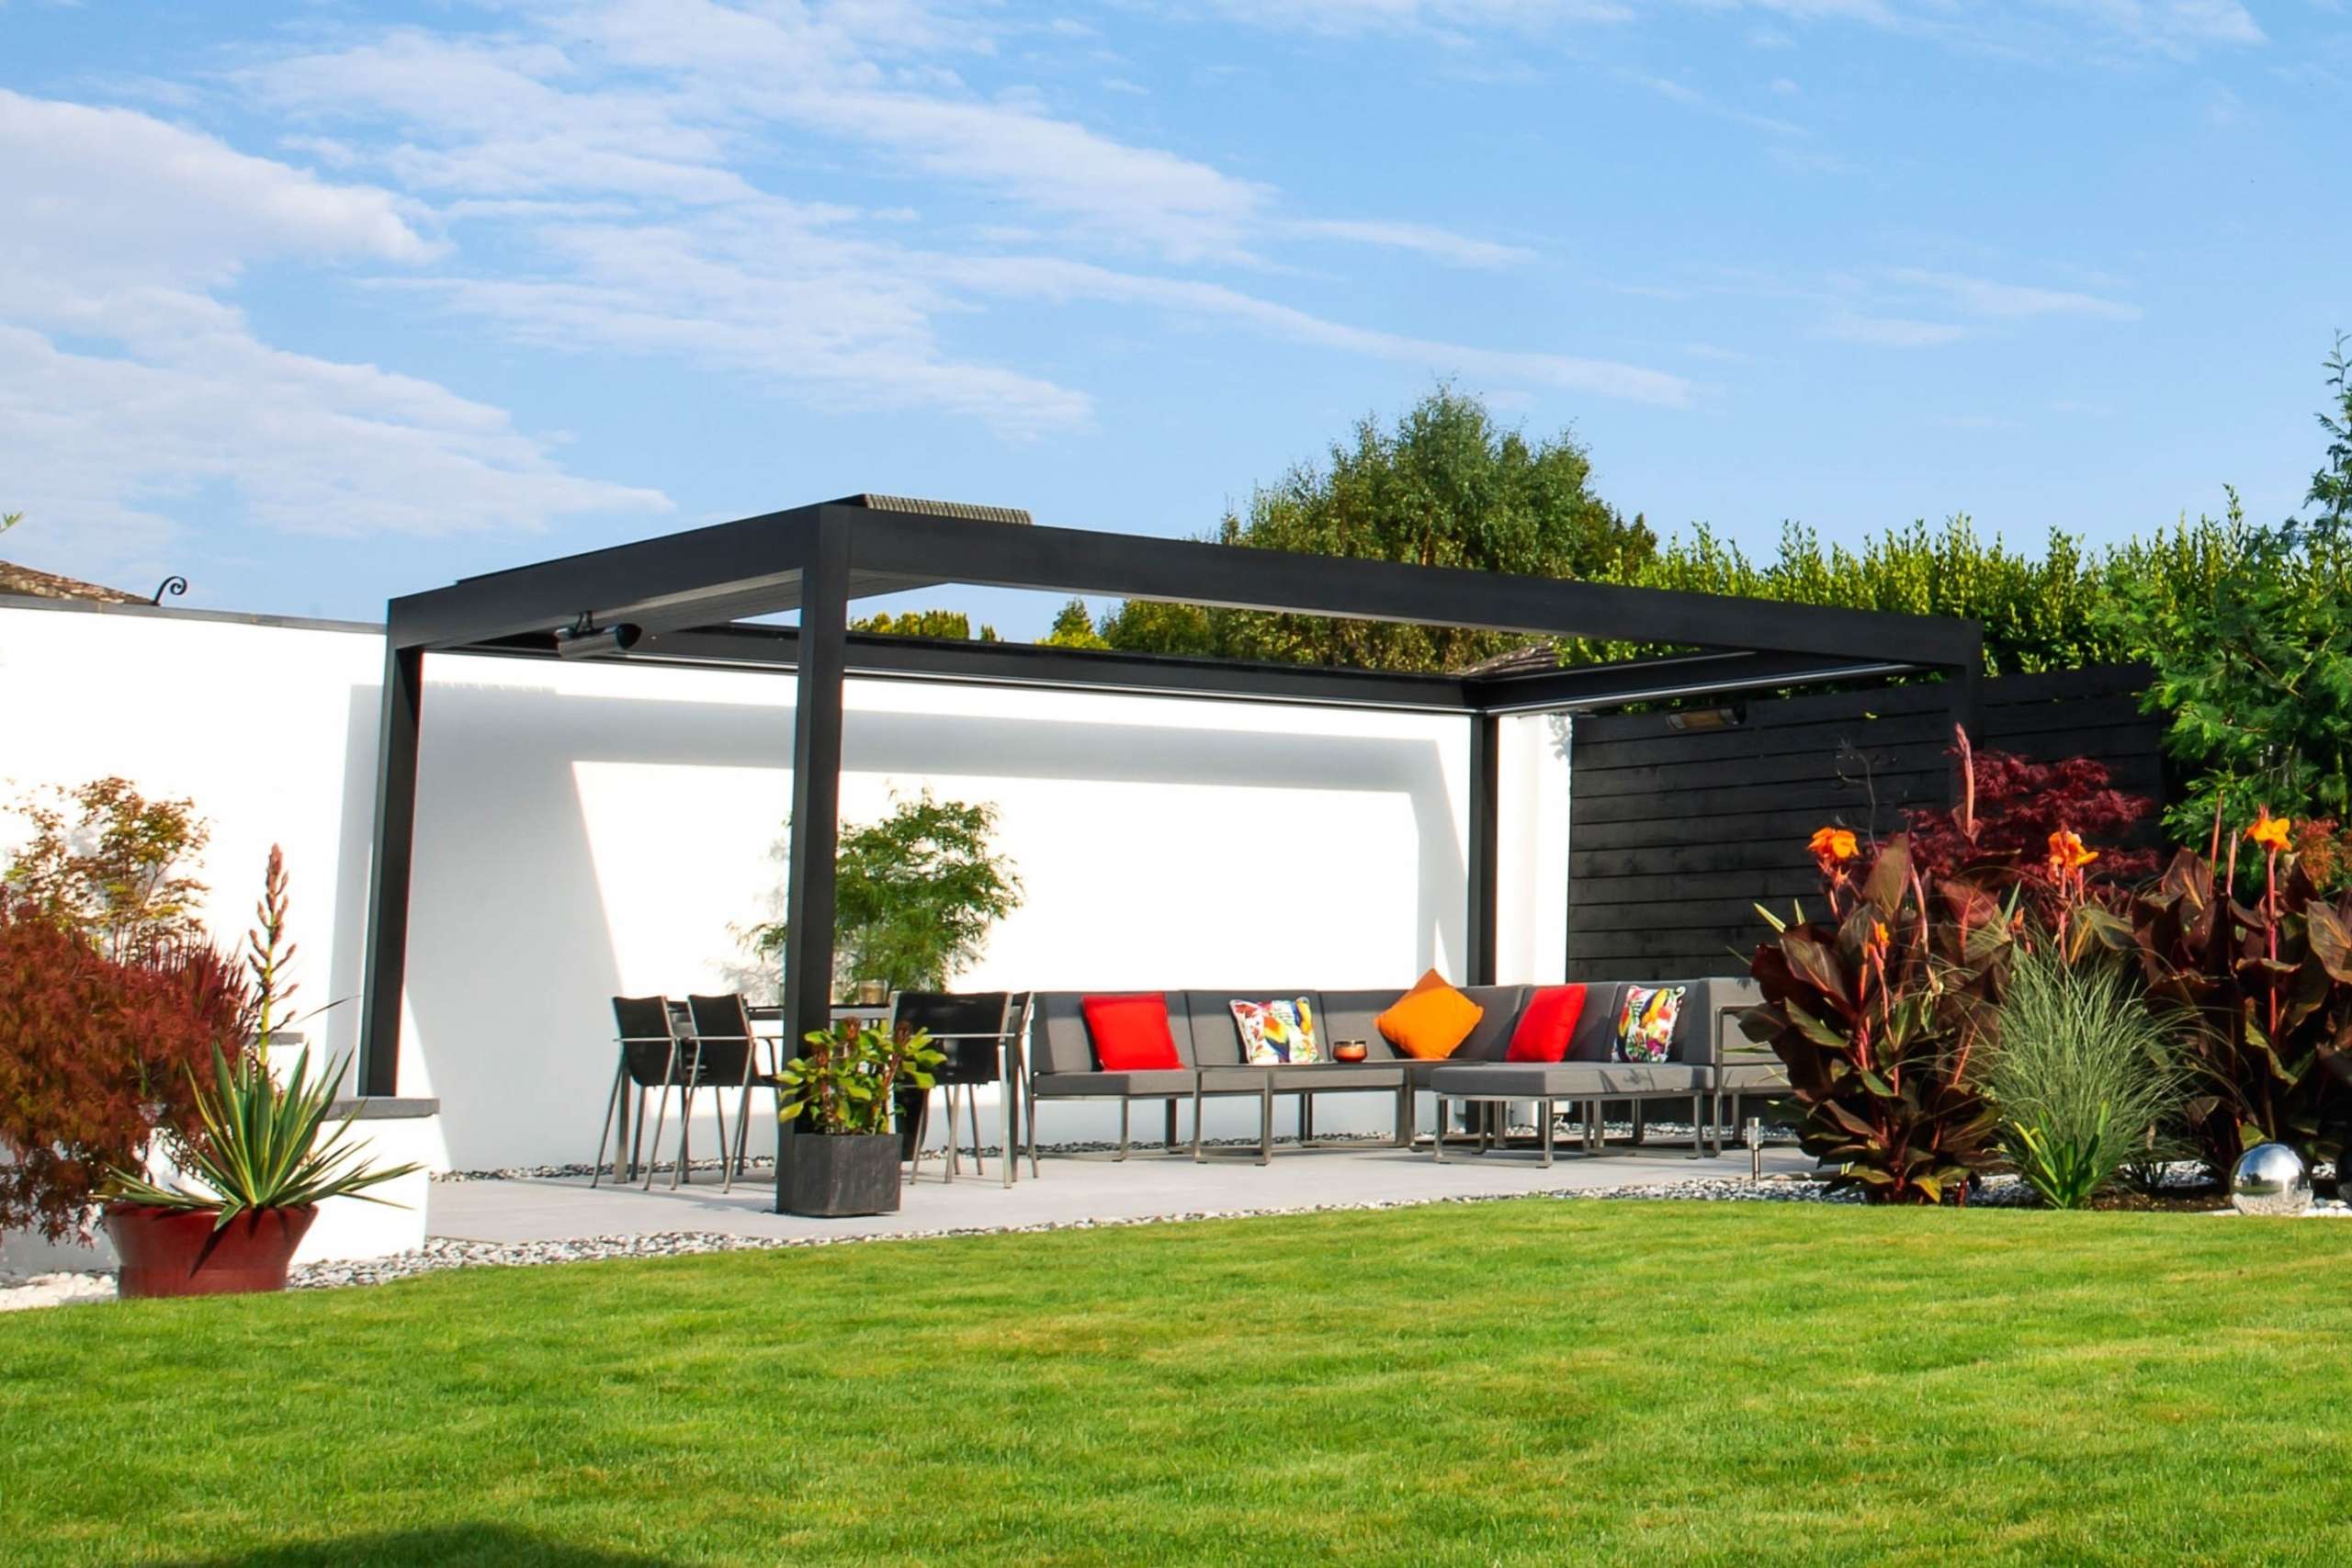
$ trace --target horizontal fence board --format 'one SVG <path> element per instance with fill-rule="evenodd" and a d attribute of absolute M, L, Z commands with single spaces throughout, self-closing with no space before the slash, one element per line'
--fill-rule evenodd
<path fill-rule="evenodd" d="M 1649 796 L 1726 786 L 1789 784 L 1848 777 L 1856 781 L 1894 773 L 1949 778 L 1952 765 L 1939 754 L 1923 765 L 1917 748 L 1874 747 L 1746 759 L 1659 762 L 1633 766 L 1600 766 L 1587 770 L 1584 751 L 1572 746 L 1571 799 L 1579 802 L 1627 796 Z"/>
<path fill-rule="evenodd" d="M 1951 742 L 1951 725 L 1945 715 L 1899 715 L 1872 717 L 1859 714 L 1798 727 L 1758 728 L 1747 727 L 1676 734 L 1660 724 L 1650 736 L 1587 742 L 1581 722 L 1573 728 L 1572 751 L 1592 751 L 1591 766 L 1620 767 L 1659 762 L 1737 760 L 1761 756 L 1827 754 L 1842 744 L 1869 747 L 1924 744 L 1939 749 Z"/>
<path fill-rule="evenodd" d="M 1873 796 L 1882 803 L 1903 806 L 1942 805 L 1951 775 L 1940 768 L 1931 773 L 1875 771 L 1867 778 L 1813 778 L 1772 783 L 1761 789 L 1757 781 L 1655 790 L 1623 795 L 1577 796 L 1572 804 L 1576 813 L 1587 824 L 1635 821 L 1661 817 L 1675 819 L 1735 813 L 1753 807 L 1759 798 L 1769 798 L 1781 808 L 1836 811 L 1863 808 Z"/>

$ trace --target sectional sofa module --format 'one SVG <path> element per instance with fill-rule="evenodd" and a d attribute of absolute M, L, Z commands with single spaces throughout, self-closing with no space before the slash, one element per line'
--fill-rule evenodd
<path fill-rule="evenodd" d="M 1470 1100 L 1507 1098 L 1482 1091 L 1505 1080 L 1463 1079 L 1462 1073 L 1509 1072 L 1511 1100 L 1619 1100 L 1708 1095 L 1731 987 L 1747 1003 L 1747 982 L 1717 979 L 1669 982 L 1686 987 L 1668 1072 L 1636 1071 L 1645 1065 L 1609 1062 L 1624 983 L 1592 983 L 1569 1051 L 1583 1077 L 1552 1081 L 1580 1085 L 1581 1093 L 1553 1095 L 1515 1091 L 1531 1066 L 1502 1060 L 1534 987 L 1464 987 L 1464 992 L 1484 1010 L 1478 1024 L 1448 1058 L 1422 1061 L 1400 1054 L 1377 1027 L 1376 1019 L 1406 993 L 1400 988 L 1319 991 L 1305 987 L 1163 991 L 1179 1067 L 1108 1073 L 1099 1064 L 1081 1008 L 1088 991 L 1037 992 L 1033 998 L 1028 1050 L 1026 1122 L 1032 1159 L 1036 1156 L 1038 1105 L 1054 1100 L 1116 1100 L 1122 1109 L 1118 1158 L 1130 1153 L 1131 1109 L 1137 1100 L 1164 1102 L 1166 1149 L 1178 1147 L 1178 1105 L 1193 1101 L 1193 1155 L 1200 1158 L 1202 1102 L 1214 1099 L 1255 1099 L 1259 1107 L 1258 1161 L 1271 1158 L 1274 1098 L 1296 1095 L 1302 1144 L 1312 1143 L 1315 1100 L 1326 1093 L 1381 1093 L 1396 1097 L 1396 1144 L 1407 1147 L 1414 1136 L 1414 1099 L 1421 1092 Z M 1247 1064 L 1230 1002 L 1305 997 L 1317 1017 L 1325 1057 L 1337 1041 L 1366 1041 L 1369 1059 L 1357 1065 L 1332 1061 L 1260 1067 Z M 1688 1087 L 1692 1074 L 1706 1075 L 1695 1089 Z"/>

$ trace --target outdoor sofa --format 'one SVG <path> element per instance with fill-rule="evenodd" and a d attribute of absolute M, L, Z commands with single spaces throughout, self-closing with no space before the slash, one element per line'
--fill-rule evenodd
<path fill-rule="evenodd" d="M 1401 988 L 1321 991 L 1297 987 L 1170 990 L 1162 993 L 1180 1066 L 1119 1073 L 1101 1069 L 1082 1009 L 1089 991 L 1043 991 L 1034 994 L 1027 1046 L 1026 1125 L 1032 1160 L 1035 1157 L 1039 1105 L 1061 1100 L 1113 1100 L 1122 1108 L 1118 1158 L 1131 1152 L 1131 1110 L 1137 1101 L 1162 1103 L 1165 1147 L 1177 1148 L 1179 1104 L 1193 1101 L 1192 1153 L 1201 1158 L 1201 1102 L 1215 1099 L 1256 1099 L 1260 1107 L 1258 1161 L 1271 1157 L 1274 1097 L 1297 1095 L 1301 1143 L 1312 1144 L 1314 1101 L 1326 1093 L 1377 1093 L 1394 1099 L 1396 1145 L 1412 1144 L 1418 1094 L 1469 1102 L 1564 1101 L 1584 1105 L 1589 1122 L 1601 1101 L 1692 1100 L 1694 1124 L 1719 1128 L 1719 1066 L 1739 1043 L 1736 1013 L 1759 999 L 1751 981 L 1714 977 L 1642 984 L 1685 987 L 1668 1062 L 1654 1064 L 1614 1062 L 1616 1025 L 1627 982 L 1591 982 L 1564 1062 L 1519 1065 L 1503 1060 L 1520 1019 L 1538 987 L 1466 987 L 1460 989 L 1484 1010 L 1473 1031 L 1447 1058 L 1422 1061 L 1398 1052 L 1375 1021 L 1406 993 Z M 1230 1003 L 1304 997 L 1315 1013 L 1323 1059 L 1307 1065 L 1248 1066 Z M 1329 1059 L 1332 1045 L 1351 1039 L 1367 1043 L 1368 1060 L 1355 1065 Z M 1767 1077 L 1742 1067 L 1738 1089 L 1755 1097 L 1774 1092 Z"/>

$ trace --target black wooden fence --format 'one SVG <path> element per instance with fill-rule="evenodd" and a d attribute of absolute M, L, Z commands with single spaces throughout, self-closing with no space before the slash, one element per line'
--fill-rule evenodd
<path fill-rule="evenodd" d="M 1815 829 L 1831 822 L 1882 835 L 1900 828 L 1905 807 L 1949 805 L 1952 772 L 1948 694 L 1933 683 L 1748 702 L 1736 728 L 1677 732 L 1661 713 L 1577 717 L 1572 729 L 1567 978 L 1639 980 L 1745 972 L 1744 956 L 1768 931 L 1753 908 L 1815 895 L 1819 883 L 1805 845 Z M 2136 667 L 2104 667 L 1986 682 L 1983 744 L 2043 760 L 2086 755 L 2106 764 L 2123 791 L 2165 798 L 2159 720 L 2139 711 L 2147 671 Z"/>

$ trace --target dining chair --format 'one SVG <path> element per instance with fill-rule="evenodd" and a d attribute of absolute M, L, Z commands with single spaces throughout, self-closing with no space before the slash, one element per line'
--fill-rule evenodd
<path fill-rule="evenodd" d="M 742 1173 L 747 1158 L 749 1111 L 754 1089 L 769 1089 L 780 1110 L 782 1088 L 775 1072 L 758 1069 L 757 1050 L 763 1038 L 753 1033 L 744 997 L 739 994 L 692 995 L 686 999 L 692 1034 L 697 1048 L 696 1077 L 722 1095 L 727 1089 L 738 1089 L 740 1095 L 734 1145 L 731 1152 L 726 1147 L 723 1111 L 721 1117 L 722 1191 L 731 1190 L 732 1177 Z"/>
<path fill-rule="evenodd" d="M 592 1188 L 601 1183 L 606 1141 L 615 1142 L 614 1173 L 617 1182 L 635 1179 L 642 1152 L 646 1098 L 658 1090 L 664 1100 L 678 1076 L 683 1041 L 675 1010 L 666 997 L 612 997 L 617 1049 L 616 1067 L 592 1174 Z M 633 1132 L 628 1120 L 627 1095 L 632 1086 L 639 1091 Z M 624 1151 L 627 1157 L 627 1175 L 622 1174 Z M 660 1134 L 658 1120 L 655 1137 L 657 1149 Z"/>
<path fill-rule="evenodd" d="M 1002 1082 L 1002 1052 L 1007 1049 L 1016 1010 L 1012 993 L 907 992 L 895 997 L 889 1027 L 894 1039 L 917 1031 L 925 1032 L 944 1058 L 933 1071 L 935 1091 L 944 1096 L 946 1122 L 943 1177 L 952 1182 L 959 1166 L 956 1129 L 956 1089 L 962 1089 L 970 1126 L 975 1174 L 984 1175 L 977 1089 Z M 930 1116 L 931 1094 L 923 1094 L 910 1163 L 917 1174 Z M 1009 1147 L 1001 1157 L 1012 1157 Z"/>

